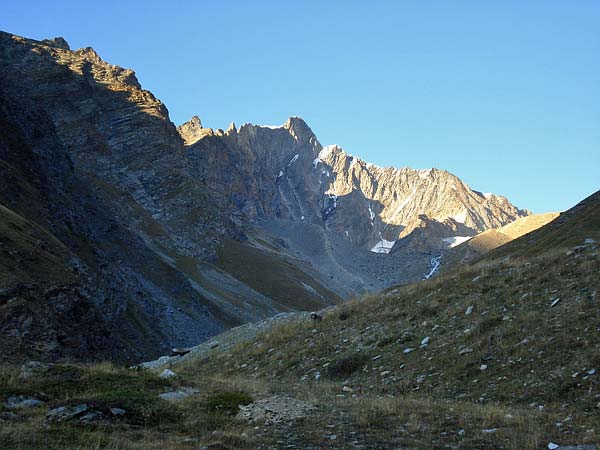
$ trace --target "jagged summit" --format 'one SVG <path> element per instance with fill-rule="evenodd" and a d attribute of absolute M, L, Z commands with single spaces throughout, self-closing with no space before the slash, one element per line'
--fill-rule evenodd
<path fill-rule="evenodd" d="M 71 49 L 67 41 L 62 37 L 54 37 L 56 38 L 42 40 L 41 42 L 49 46 L 60 48 L 66 50 L 71 50 Z"/>
<path fill-rule="evenodd" d="M 445 249 L 488 229 L 502 226 L 530 212 L 514 207 L 505 197 L 493 194 L 484 195 L 472 189 L 456 176 L 445 170 L 436 168 L 422 169 L 383 167 L 369 163 L 348 153 L 338 145 L 322 146 L 308 125 L 302 118 L 295 116 L 290 118 L 280 127 L 245 124 L 237 131 L 230 127 L 221 145 L 216 148 L 214 139 L 203 141 L 202 136 L 223 137 L 223 132 L 214 133 L 209 129 L 200 130 L 193 140 L 182 135 L 186 141 L 194 144 L 197 161 L 203 160 L 201 170 L 212 174 L 205 179 L 211 187 L 236 201 L 249 219 L 279 218 L 315 224 L 337 233 L 358 246 L 380 253 L 390 253 L 396 244 L 412 234 L 410 247 L 422 250 Z M 209 169 L 210 161 L 219 158 L 236 163 L 236 169 L 224 163 L 219 170 Z M 232 172 L 239 173 L 239 181 L 231 183 Z"/>
<path fill-rule="evenodd" d="M 180 125 L 177 130 L 184 141 L 186 145 L 192 144 L 200 139 L 204 135 L 202 131 L 203 129 L 202 123 L 200 119 L 196 114 L 190 120 Z"/>

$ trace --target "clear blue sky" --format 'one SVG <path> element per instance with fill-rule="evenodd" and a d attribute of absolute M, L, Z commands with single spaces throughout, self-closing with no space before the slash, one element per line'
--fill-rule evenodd
<path fill-rule="evenodd" d="M 73 48 L 93 46 L 107 62 L 134 69 L 144 87 L 154 92 L 168 107 L 173 121 L 178 124 L 198 113 L 206 127 L 224 128 L 232 121 L 240 123 L 281 124 L 291 115 L 303 116 L 323 145 L 337 143 L 347 151 L 379 165 L 444 168 L 458 175 L 476 190 L 504 194 L 517 205 L 537 212 L 565 210 L 600 187 L 600 1 L 397 1 L 298 1 L 216 1 L 212 2 L 104 1 L 98 2 L 33 0 L 26 2 L 4 2 L 0 19 L 0 29 L 33 38 L 64 36 Z"/>

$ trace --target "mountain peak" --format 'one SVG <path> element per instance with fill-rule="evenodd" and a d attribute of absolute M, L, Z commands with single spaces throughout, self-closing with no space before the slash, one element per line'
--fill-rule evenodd
<path fill-rule="evenodd" d="M 315 136 L 311 129 L 301 117 L 296 116 L 292 116 L 284 123 L 283 127 L 288 130 L 293 137 L 298 141 L 307 141 L 311 138 Z"/>
<path fill-rule="evenodd" d="M 190 120 L 180 125 L 177 129 L 180 135 L 183 139 L 187 146 L 192 144 L 202 137 L 202 131 L 203 127 L 200 118 L 195 114 Z"/>
<path fill-rule="evenodd" d="M 58 36 L 60 37 L 55 37 L 51 39 L 45 39 L 41 42 L 46 45 L 49 46 L 66 50 L 71 50 L 69 45 L 67 41 L 62 37 Z"/>

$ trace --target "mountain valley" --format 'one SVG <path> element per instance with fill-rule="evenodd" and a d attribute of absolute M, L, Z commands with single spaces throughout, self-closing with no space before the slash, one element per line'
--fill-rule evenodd
<path fill-rule="evenodd" d="M 35 40 L 0 32 L 0 449 L 335 449 L 522 449 L 595 450 L 600 443 L 600 190 L 565 211 L 536 214 L 513 205 L 505 196 L 475 190 L 447 170 L 379 167 L 350 154 L 336 144 L 323 146 L 304 119 L 292 115 L 281 125 L 231 124 L 224 130 L 205 127 L 199 115 L 176 127 L 165 105 L 141 85 L 133 71 L 107 63 L 90 47 L 72 50 L 64 38 Z"/>

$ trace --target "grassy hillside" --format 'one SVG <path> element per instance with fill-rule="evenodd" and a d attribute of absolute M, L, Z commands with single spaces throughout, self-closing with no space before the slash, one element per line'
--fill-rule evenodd
<path fill-rule="evenodd" d="M 595 202 L 582 204 L 559 225 L 578 235 L 569 235 L 568 248 L 540 247 L 526 256 L 491 258 L 424 282 L 403 286 L 331 309 L 320 322 L 298 321 L 270 328 L 253 339 L 234 347 L 215 347 L 202 357 L 170 364 L 178 376 L 164 381 L 151 372 L 126 370 L 104 365 L 91 367 L 64 366 L 46 375 L 24 381 L 9 367 L 0 376 L 0 401 L 13 394 L 46 395 L 47 406 L 24 412 L 21 418 L 0 429 L 0 440 L 6 448 L 118 448 L 169 449 L 192 448 L 225 449 L 287 448 L 310 449 L 391 449 L 542 449 L 552 442 L 563 444 L 598 444 L 600 420 L 600 277 L 600 259 L 593 232 L 597 230 L 584 222 L 594 219 Z M 95 427 L 68 424 L 43 426 L 43 419 L 48 407 L 82 402 L 126 409 L 128 413 L 118 421 Z M 301 420 L 251 424 L 235 417 L 238 405 L 272 397 L 292 403 L 298 399 L 316 407 Z M 178 404 L 158 399 L 158 394 L 184 386 L 195 388 L 197 393 Z M 557 228 L 554 222 L 540 229 L 534 242 L 553 242 Z"/>
<path fill-rule="evenodd" d="M 451 249 L 444 255 L 443 262 L 443 266 L 445 269 L 461 264 L 473 262 L 490 251 L 531 232 L 545 225 L 560 215 L 557 213 L 546 213 L 542 214 L 537 214 L 517 219 L 517 220 L 497 229 L 490 229 L 483 232 L 463 243 Z"/>
<path fill-rule="evenodd" d="M 490 252 L 485 259 L 490 260 L 506 257 L 525 257 L 538 256 L 546 253 L 562 251 L 582 244 L 584 239 L 591 239 L 600 242 L 600 192 L 599 190 L 573 207 L 545 226 Z"/>
<path fill-rule="evenodd" d="M 282 255 L 229 239 L 224 241 L 223 246 L 219 248 L 217 266 L 234 276 L 257 291 L 276 301 L 285 308 L 292 310 L 319 310 L 331 303 L 338 303 L 342 299 L 309 274 L 307 270 L 301 269 L 306 263 L 300 260 L 290 261 Z"/>

